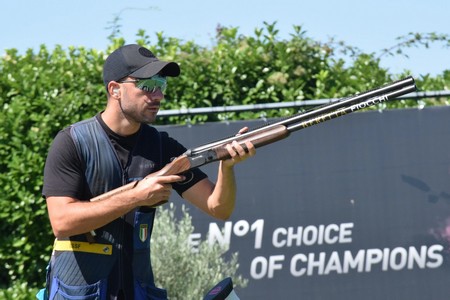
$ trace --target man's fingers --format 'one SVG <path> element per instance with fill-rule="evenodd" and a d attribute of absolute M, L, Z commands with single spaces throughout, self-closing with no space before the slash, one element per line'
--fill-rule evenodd
<path fill-rule="evenodd" d="M 246 141 L 245 143 L 246 147 L 246 151 L 249 155 L 250 156 L 254 156 L 256 154 L 256 150 L 254 146 L 250 141 Z"/>
<path fill-rule="evenodd" d="M 161 176 L 162 182 L 169 183 L 177 182 L 185 180 L 185 177 L 181 175 L 171 175 L 167 176 Z"/>
<path fill-rule="evenodd" d="M 172 183 L 181 181 L 185 180 L 185 176 L 181 175 L 165 175 L 163 176 L 149 176 L 145 178 L 148 179 L 152 179 L 157 183 L 163 184 L 168 183 Z"/>
<path fill-rule="evenodd" d="M 233 160 L 241 160 L 245 159 L 249 156 L 253 156 L 255 153 L 255 149 L 252 143 L 248 141 L 243 145 L 239 144 L 237 141 L 233 141 L 231 144 L 227 144 L 226 147 L 230 155 Z"/>
<path fill-rule="evenodd" d="M 232 143 L 232 147 L 235 152 L 240 156 L 244 156 L 246 153 L 246 149 L 240 145 L 237 141 L 233 141 Z"/>
<path fill-rule="evenodd" d="M 240 129 L 238 133 L 238 134 L 235 135 L 238 136 L 247 132 L 248 132 L 249 128 L 248 127 L 244 127 Z"/>

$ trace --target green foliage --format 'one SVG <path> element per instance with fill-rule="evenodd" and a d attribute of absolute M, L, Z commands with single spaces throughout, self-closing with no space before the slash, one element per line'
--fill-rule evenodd
<path fill-rule="evenodd" d="M 78 47 L 48 49 L 43 45 L 36 52 L 31 49 L 19 56 L 17 49 L 9 49 L 0 59 L 0 184 L 2 191 L 0 198 L 0 231 L 0 265 L 4 267 L 0 273 L 0 288 L 10 287 L 14 282 L 27 282 L 30 287 L 43 286 L 45 268 L 49 259 L 53 239 L 44 201 L 41 195 L 43 169 L 47 152 L 53 138 L 59 130 L 70 124 L 92 116 L 103 109 L 106 102 L 105 90 L 101 77 L 102 67 L 106 54 L 126 43 L 125 39 L 119 37 L 120 29 L 116 22 L 111 29 L 110 44 L 106 52 Z M 150 36 L 142 29 L 137 33 L 136 42 L 147 46 L 161 59 L 178 61 L 183 71 L 178 79 L 171 78 L 163 109 L 172 109 L 268 103 L 309 99 L 338 98 L 376 87 L 410 74 L 392 74 L 380 67 L 381 55 L 363 53 L 354 47 L 332 41 L 322 42 L 311 39 L 300 26 L 294 26 L 289 40 L 281 40 L 275 23 L 264 23 L 264 27 L 255 29 L 253 36 L 241 36 L 236 28 L 219 27 L 217 31 L 216 44 L 210 49 L 198 45 L 191 41 L 185 42 L 156 33 L 156 43 L 150 44 Z M 261 112 L 247 112 L 196 116 L 187 121 L 184 116 L 159 119 L 158 124 L 181 124 L 187 122 L 196 122 L 259 118 Z M 450 89 L 450 69 L 435 77 L 425 74 L 416 77 L 418 88 L 423 91 Z M 447 35 L 410 35 L 390 50 L 391 54 L 402 53 L 396 50 L 418 45 L 427 47 L 430 42 L 449 42 Z M 279 117 L 294 113 L 292 109 L 264 111 L 265 117 Z M 393 101 L 388 107 L 417 107 L 416 101 Z M 419 105 L 447 105 L 447 99 L 428 99 Z M 223 253 L 221 249 L 214 249 L 214 256 Z M 231 271 L 217 269 L 214 274 Z M 165 272 L 156 268 L 154 273 Z M 23 286 L 16 284 L 19 289 Z"/>
<path fill-rule="evenodd" d="M 398 43 L 391 47 L 382 50 L 379 56 L 380 57 L 387 55 L 390 56 L 401 55 L 407 57 L 409 57 L 405 49 L 413 47 L 421 47 L 429 48 L 431 44 L 442 43 L 445 48 L 450 48 L 450 35 L 446 34 L 439 34 L 434 32 L 428 33 L 417 33 L 411 32 L 406 35 L 397 38 Z"/>
<path fill-rule="evenodd" d="M 232 277 L 235 286 L 245 287 L 248 281 L 236 274 L 239 266 L 237 253 L 232 254 L 229 261 L 225 261 L 225 253 L 229 250 L 218 245 L 210 246 L 206 241 L 202 241 L 195 249 L 188 244 L 190 234 L 194 231 L 190 216 L 183 205 L 182 212 L 182 216 L 178 221 L 175 216 L 176 210 L 173 204 L 159 208 L 155 222 L 152 238 L 152 265 L 155 271 L 155 278 L 156 284 L 167 289 L 169 298 L 174 300 L 179 299 L 203 299 L 203 296 L 216 284 L 227 277 Z"/>
<path fill-rule="evenodd" d="M 217 44 L 211 49 L 203 48 L 190 42 L 183 44 L 178 39 L 166 39 L 158 33 L 158 42 L 152 49 L 162 56 L 166 56 L 181 63 L 182 71 L 181 76 L 176 79 L 176 85 L 170 85 L 167 96 L 168 101 L 163 103 L 165 109 L 224 106 L 270 103 L 309 99 L 341 98 L 377 87 L 412 74 L 406 72 L 402 74 L 390 74 L 387 69 L 380 67 L 381 57 L 375 53 L 367 54 L 354 47 L 330 40 L 324 43 L 309 38 L 300 26 L 294 26 L 290 40 L 279 40 L 276 23 L 264 23 L 265 27 L 255 29 L 255 36 L 245 36 L 239 35 L 237 28 L 218 27 L 217 32 Z M 261 112 L 247 112 L 194 116 L 187 121 L 181 117 L 173 117 L 159 122 L 171 123 L 196 122 L 259 118 Z M 423 90 L 422 85 L 423 81 L 436 90 L 449 89 L 449 77 L 445 74 L 432 79 L 428 74 L 421 78 L 416 78 L 419 90 Z M 264 111 L 264 117 L 278 117 L 293 114 L 293 109 Z M 413 107 L 417 105 L 415 101 L 391 102 L 384 108 Z M 411 47 L 415 44 L 411 41 L 407 45 L 399 44 L 396 48 Z M 445 36 L 434 34 L 440 38 L 428 42 L 445 40 Z M 428 105 L 438 105 L 440 101 L 430 100 Z M 148 39 L 140 39 L 147 44 Z M 416 40 L 419 45 L 424 41 Z"/>
<path fill-rule="evenodd" d="M 59 130 L 70 123 L 85 118 L 101 108 L 104 103 L 103 89 L 99 82 L 103 55 L 95 50 L 87 50 L 83 48 L 64 50 L 58 47 L 51 53 L 43 45 L 37 54 L 30 50 L 20 57 L 14 49 L 8 51 L 0 62 L 0 106 L 2 118 L 0 120 L 0 185 L 2 189 L 0 200 L 0 217 L 7 222 L 0 222 L 0 230 L 4 233 L 0 237 L 0 263 L 5 269 L 0 275 L 0 283 L 6 284 L 19 279 L 35 282 L 42 281 L 47 259 L 51 251 L 52 239 L 44 200 L 40 194 L 42 183 L 42 173 L 47 151 L 52 139 Z"/>
<path fill-rule="evenodd" d="M 36 299 L 36 295 L 39 289 L 31 287 L 26 283 L 22 283 L 16 282 L 10 287 L 6 289 L 0 289 L 0 299 L 5 300 L 34 300 Z"/>

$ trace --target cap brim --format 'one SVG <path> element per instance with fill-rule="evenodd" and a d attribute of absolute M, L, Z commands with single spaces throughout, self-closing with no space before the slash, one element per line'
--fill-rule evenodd
<path fill-rule="evenodd" d="M 138 78 L 148 78 L 153 76 L 157 74 L 164 76 L 177 77 L 180 73 L 180 68 L 178 64 L 174 62 L 156 61 L 147 64 L 132 73 L 127 76 Z"/>

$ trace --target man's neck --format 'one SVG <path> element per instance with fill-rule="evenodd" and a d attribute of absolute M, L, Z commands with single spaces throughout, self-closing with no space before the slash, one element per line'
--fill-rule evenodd
<path fill-rule="evenodd" d="M 102 114 L 101 112 L 101 117 L 105 124 L 115 133 L 119 135 L 124 137 L 129 136 L 135 133 L 140 129 L 141 125 L 140 123 L 132 123 L 128 120 L 124 118 L 118 118 L 116 114 L 112 114 L 105 110 Z"/>

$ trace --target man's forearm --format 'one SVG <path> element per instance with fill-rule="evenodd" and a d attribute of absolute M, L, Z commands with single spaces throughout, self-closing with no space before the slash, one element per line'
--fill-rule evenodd
<path fill-rule="evenodd" d="M 81 201 L 68 197 L 49 197 L 47 200 L 49 215 L 53 231 L 56 237 L 61 238 L 85 233 L 100 227 L 118 218 L 133 209 L 133 205 L 119 199 L 106 199 L 97 203 L 85 201 Z"/>
<path fill-rule="evenodd" d="M 229 218 L 234 210 L 236 197 L 236 183 L 234 171 L 234 167 L 225 165 L 223 162 L 220 162 L 219 167 L 217 179 L 213 192 L 209 198 L 208 201 L 215 217 L 224 220 Z"/>

